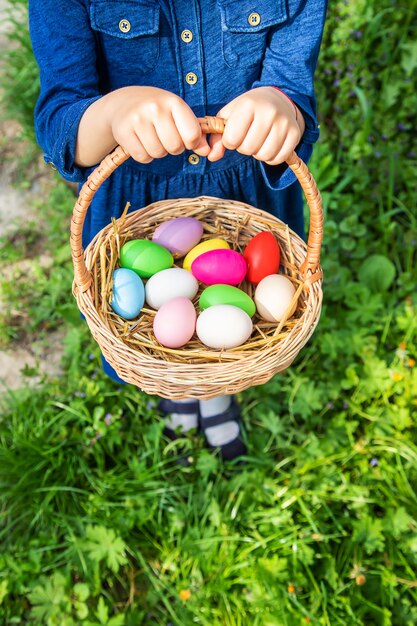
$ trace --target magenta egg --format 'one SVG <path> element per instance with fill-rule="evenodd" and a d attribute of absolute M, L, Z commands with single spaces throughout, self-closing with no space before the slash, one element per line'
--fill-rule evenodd
<path fill-rule="evenodd" d="M 234 250 L 226 249 L 215 249 L 202 254 L 195 259 L 191 266 L 191 270 L 194 276 L 200 281 L 207 285 L 223 284 L 236 285 L 240 283 L 245 277 L 247 269 L 247 263 L 243 256 Z"/>
<path fill-rule="evenodd" d="M 151 240 L 166 248 L 177 258 L 184 256 L 194 247 L 199 243 L 203 233 L 203 225 L 197 219 L 188 217 L 182 218 L 175 218 L 162 223 L 156 229 Z"/>

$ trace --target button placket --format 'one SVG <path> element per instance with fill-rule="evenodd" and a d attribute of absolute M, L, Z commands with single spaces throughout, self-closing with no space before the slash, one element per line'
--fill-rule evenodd
<path fill-rule="evenodd" d="M 202 61 L 201 36 L 202 38 L 198 4 L 197 0 L 192 0 L 187 3 L 176 3 L 175 9 L 178 28 L 179 45 L 177 49 L 180 59 L 180 67 L 182 67 L 182 74 L 184 99 L 198 117 L 205 115 L 206 98 L 205 91 L 205 78 Z M 183 155 L 183 169 L 194 174 L 205 172 L 206 159 L 192 152 L 185 151 Z"/>

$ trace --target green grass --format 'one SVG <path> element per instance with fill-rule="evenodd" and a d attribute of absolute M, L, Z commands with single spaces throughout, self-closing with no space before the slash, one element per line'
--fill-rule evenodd
<path fill-rule="evenodd" d="M 323 313 L 316 332 L 290 369 L 264 386 L 246 391 L 239 397 L 244 413 L 248 451 L 245 464 L 224 464 L 206 449 L 199 435 L 172 444 L 163 438 L 161 421 L 147 405 L 148 398 L 132 387 L 119 387 L 102 375 L 98 351 L 70 296 L 72 273 L 66 228 L 73 200 L 70 190 L 51 175 L 50 195 L 37 206 L 48 228 L 22 228 L 18 235 L 0 242 L 0 253 L 10 264 L 24 257 L 33 258 L 34 275 L 0 279 L 5 306 L 0 323 L 0 335 L 11 350 L 21 339 L 47 338 L 51 328 L 66 329 L 63 374 L 27 390 L 4 393 L 0 403 L 0 623 L 57 626 L 121 625 L 208 626 L 414 626 L 417 622 L 417 290 L 417 220 L 415 205 L 417 175 L 415 125 L 417 59 L 412 19 L 417 3 L 395 10 L 391 3 L 358 1 L 331 5 L 317 78 L 322 136 L 310 165 L 323 196 L 326 220 L 322 262 L 325 276 Z M 8 69 L 8 77 L 31 63 L 26 43 Z M 35 263 L 39 240 L 53 260 L 52 268 L 41 268 Z M 32 120 L 10 100 L 9 113 L 29 128 Z M 193 460 L 188 468 L 176 463 L 183 447 Z M 27 92 L 37 92 L 34 81 Z"/>
<path fill-rule="evenodd" d="M 24 612 L 25 600 L 35 587 L 56 585 L 69 603 L 63 613 L 44 599 L 31 607 L 31 615 L 40 605 L 57 617 L 53 624 L 75 615 L 74 583 L 88 585 L 90 611 L 94 611 L 101 596 L 108 606 L 126 610 L 126 624 L 190 624 L 304 624 L 308 616 L 313 624 L 413 624 L 417 592 L 413 585 L 417 551 L 417 502 L 415 491 L 417 448 L 410 439 L 416 428 L 410 421 L 410 414 L 393 405 L 394 381 L 385 402 L 382 393 L 375 394 L 379 410 L 328 407 L 320 417 L 316 412 L 306 416 L 307 406 L 292 403 L 292 412 L 283 411 L 277 420 L 277 396 L 289 397 L 302 378 L 303 362 L 267 387 L 244 394 L 249 451 L 245 466 L 224 466 L 203 448 L 200 439 L 186 440 L 195 462 L 187 469 L 175 463 L 175 449 L 162 438 L 160 421 L 146 407 L 146 398 L 134 389 L 114 387 L 99 373 L 97 358 L 89 359 L 90 340 L 82 327 L 71 333 L 67 343 L 68 373 L 73 358 L 79 363 L 65 385 L 63 379 L 40 387 L 37 392 L 10 396 L 7 420 L 2 424 L 0 461 L 2 493 L 7 495 L 0 538 L 5 552 L 0 569 L 10 585 L 15 609 Z M 410 374 L 400 381 L 410 388 L 416 377 Z M 182 603 L 180 593 L 189 589 L 191 597 Z M 357 583 L 362 573 L 366 579 L 364 586 Z M 57 571 L 63 577 L 54 584 Z"/>

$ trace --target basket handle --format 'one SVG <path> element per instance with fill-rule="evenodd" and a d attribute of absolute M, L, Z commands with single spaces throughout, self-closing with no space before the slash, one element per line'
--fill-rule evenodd
<path fill-rule="evenodd" d="M 119 145 L 96 167 L 82 187 L 74 207 L 71 222 L 71 245 L 75 282 L 80 292 L 88 291 L 92 281 L 92 276 L 85 263 L 84 252 L 82 245 L 82 231 L 87 211 L 97 190 L 101 185 L 130 155 Z M 309 269 L 313 275 L 318 270 L 323 233 L 323 214 L 321 197 L 315 181 L 304 162 L 293 152 L 286 162 L 295 174 L 304 192 L 310 211 L 310 224 L 306 257 L 300 269 L 302 274 L 306 279 Z M 206 116 L 198 119 L 203 133 L 223 133 L 225 122 L 222 118 Z M 317 272 L 317 277 L 310 276 L 311 281 L 321 277 L 321 272 Z"/>

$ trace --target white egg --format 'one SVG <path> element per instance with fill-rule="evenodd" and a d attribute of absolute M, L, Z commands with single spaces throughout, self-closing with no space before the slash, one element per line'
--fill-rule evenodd
<path fill-rule="evenodd" d="M 158 310 L 161 306 L 173 298 L 182 297 L 193 299 L 197 293 L 198 289 L 198 281 L 191 273 L 186 270 L 179 268 L 169 268 L 156 273 L 147 282 L 145 288 L 145 296 L 147 304 L 151 307 Z"/>
<path fill-rule="evenodd" d="M 203 311 L 199 316 L 197 320 L 196 331 L 199 338 L 202 343 L 211 348 L 218 349 L 228 349 L 236 347 L 245 343 L 252 333 L 253 327 L 252 321 L 246 312 L 239 308 L 232 305 L 214 305 Z"/>
<path fill-rule="evenodd" d="M 262 279 L 256 288 L 254 298 L 258 314 L 265 320 L 271 322 L 280 322 L 283 318 L 292 300 L 295 293 L 295 288 L 290 280 L 285 275 L 272 274 Z M 291 317 L 296 310 L 297 302 L 295 302 L 289 313 L 288 317 Z"/>

